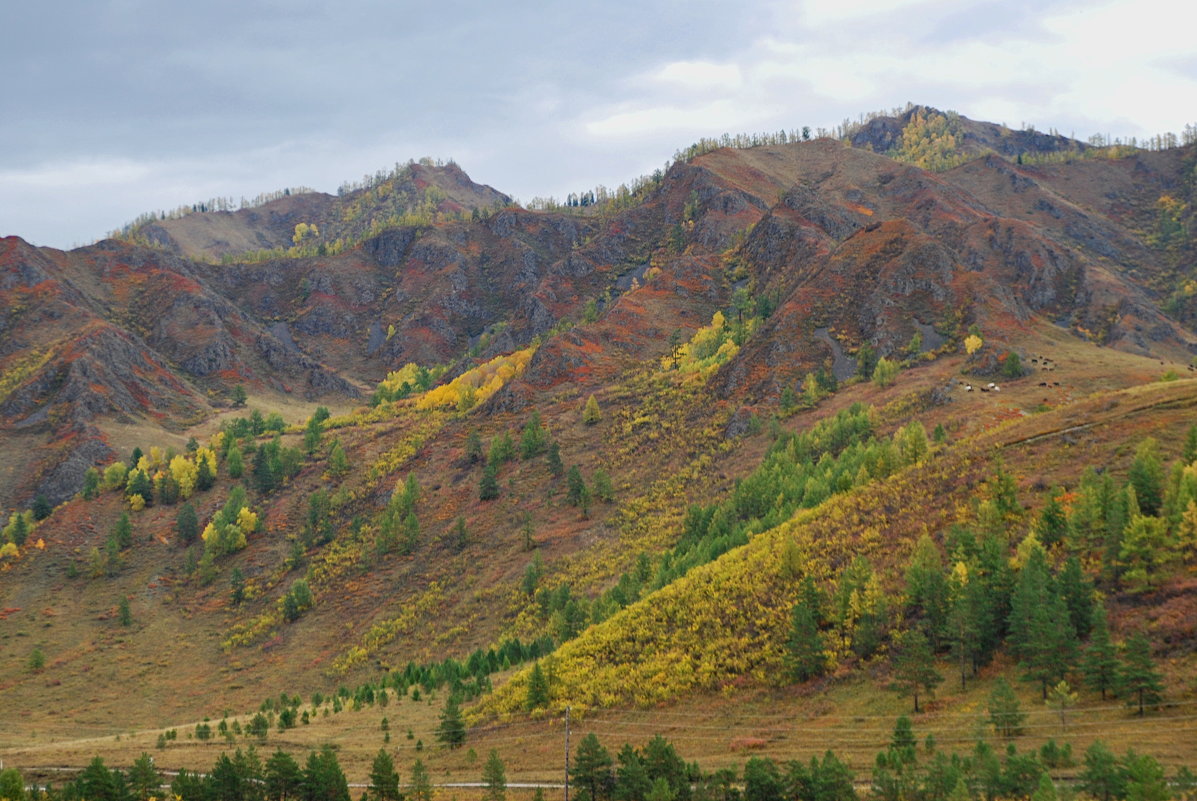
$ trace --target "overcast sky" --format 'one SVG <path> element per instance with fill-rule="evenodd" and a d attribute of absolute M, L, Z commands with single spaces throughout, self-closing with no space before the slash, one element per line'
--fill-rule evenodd
<path fill-rule="evenodd" d="M 674 152 L 701 137 L 735 132 L 835 126 L 846 118 L 912 101 L 1018 127 L 1026 123 L 1086 138 L 1095 131 L 1125 137 L 1175 131 L 1197 120 L 1197 52 L 1190 24 L 1177 18 L 1177 0 L 778 0 L 645 0 L 476 2 L 391 0 L 203 0 L 41 0 L 5 3 L 0 18 L 6 37 L 0 52 L 0 234 L 17 234 L 39 245 L 66 247 L 91 242 L 141 213 L 221 196 L 243 197 L 299 184 L 334 193 L 339 184 L 422 155 L 455 159 L 473 178 L 523 200 L 628 181 L 663 164 Z"/>

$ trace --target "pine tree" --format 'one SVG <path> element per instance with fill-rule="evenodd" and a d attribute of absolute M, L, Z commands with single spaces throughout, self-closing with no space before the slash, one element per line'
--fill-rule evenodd
<path fill-rule="evenodd" d="M 1163 768 L 1155 758 L 1146 754 L 1138 754 L 1132 749 L 1127 752 L 1122 761 L 1123 769 L 1126 780 L 1126 798 L 1130 801 L 1167 801 L 1173 796 Z"/>
<path fill-rule="evenodd" d="M 392 759 L 385 749 L 380 749 L 373 761 L 369 776 L 370 782 L 368 793 L 369 801 L 398 801 L 401 797 L 399 790 L 399 776 L 396 770 Z"/>
<path fill-rule="evenodd" d="M 988 705 L 989 719 L 999 737 L 1009 739 L 1021 735 L 1023 731 L 1022 726 L 1026 717 L 1021 711 L 1018 699 L 1013 689 L 1004 677 L 999 677 L 995 683 L 989 697 Z"/>
<path fill-rule="evenodd" d="M 112 538 L 122 550 L 131 547 L 133 541 L 131 520 L 127 512 L 123 512 L 114 525 L 111 534 Z"/>
<path fill-rule="evenodd" d="M 128 475 L 126 486 L 126 496 L 130 498 L 135 495 L 140 495 L 147 506 L 152 505 L 154 496 L 152 482 L 145 470 L 137 469 L 132 469 Z"/>
<path fill-rule="evenodd" d="M 234 567 L 230 575 L 230 602 L 235 605 L 240 605 L 243 601 L 245 597 L 246 582 L 243 574 L 239 567 Z"/>
<path fill-rule="evenodd" d="M 1193 424 L 1187 431 L 1182 453 L 1183 464 L 1190 465 L 1197 461 L 1197 424 Z"/>
<path fill-rule="evenodd" d="M 350 801 L 348 783 L 331 746 L 325 745 L 321 750 L 310 754 L 304 769 L 301 783 L 302 793 L 307 799 L 318 799 L 322 801 Z"/>
<path fill-rule="evenodd" d="M 461 716 L 459 702 L 455 694 L 450 694 L 447 698 L 441 713 L 436 735 L 437 739 L 451 749 L 455 749 L 464 744 L 466 737 L 465 725 Z"/>
<path fill-rule="evenodd" d="M 485 501 L 495 499 L 499 497 L 499 489 L 495 464 L 487 464 L 483 470 L 479 486 L 479 499 Z"/>
<path fill-rule="evenodd" d="M 1067 609 L 1059 596 L 1053 592 L 1049 595 L 1047 603 L 1033 610 L 1027 642 L 1021 650 L 1024 676 L 1027 680 L 1040 682 L 1042 695 L 1046 701 L 1049 686 L 1056 682 L 1062 680 L 1075 663 L 1078 645 Z"/>
<path fill-rule="evenodd" d="M 950 589 L 939 548 L 929 536 L 925 534 L 917 542 L 905 577 L 907 602 L 910 613 L 923 620 L 927 635 L 931 638 L 933 648 L 945 633 L 950 605 Z"/>
<path fill-rule="evenodd" d="M 410 801 L 433 801 L 434 791 L 428 770 L 421 760 L 417 759 L 413 764 L 411 771 L 411 780 L 406 797 Z"/>
<path fill-rule="evenodd" d="M 1037 787 L 1030 797 L 1030 801 L 1057 801 L 1058 797 L 1055 787 L 1049 775 L 1046 771 L 1040 774 Z"/>
<path fill-rule="evenodd" d="M 1108 693 L 1116 690 L 1121 672 L 1121 663 L 1118 657 L 1117 650 L 1111 640 L 1107 622 L 1107 616 L 1103 605 L 1094 605 L 1090 638 L 1082 663 L 1082 670 L 1086 685 L 1101 693 L 1102 700 L 1106 700 Z"/>
<path fill-rule="evenodd" d="M 1086 750 L 1083 761 L 1085 766 L 1079 776 L 1079 789 L 1098 801 L 1110 801 L 1126 798 L 1126 779 L 1115 754 L 1099 739 Z"/>
<path fill-rule="evenodd" d="M 811 577 L 807 576 L 804 580 L 799 599 L 792 608 L 790 629 L 786 644 L 784 663 L 789 677 L 795 682 L 804 682 L 824 674 L 827 668 L 827 658 L 824 641 L 820 631 L 823 614 L 822 609 L 823 605 L 822 596 Z"/>
<path fill-rule="evenodd" d="M 4 769 L 0 769 L 0 799 L 8 799 L 12 801 L 24 801 L 27 797 L 24 780 L 21 774 L 17 769 L 11 767 Z M 37 794 L 35 792 L 32 797 L 36 798 Z"/>
<path fill-rule="evenodd" d="M 482 781 L 484 785 L 483 798 L 487 801 L 505 801 L 507 787 L 504 762 L 499 758 L 496 750 L 492 749 L 483 768 Z"/>
<path fill-rule="evenodd" d="M 1128 473 L 1129 482 L 1134 488 L 1139 505 L 1141 514 L 1151 516 L 1159 514 L 1163 499 L 1164 473 L 1163 465 L 1158 452 L 1158 444 L 1154 438 L 1148 437 L 1139 444 Z"/>
<path fill-rule="evenodd" d="M 550 700 L 548 681 L 542 669 L 539 660 L 533 666 L 529 678 L 527 696 L 525 702 L 525 708 L 530 711 L 547 706 Z"/>
<path fill-rule="evenodd" d="M 129 771 L 128 777 L 129 785 L 135 797 L 141 801 L 147 801 L 152 794 L 156 795 L 159 787 L 162 783 L 162 776 L 156 768 L 152 757 L 143 752 L 134 762 Z"/>
<path fill-rule="evenodd" d="M 1050 549 L 1058 543 L 1064 541 L 1068 534 L 1068 519 L 1059 499 L 1060 489 L 1053 490 L 1040 513 L 1036 526 L 1037 537 L 1044 547 Z"/>
<path fill-rule="evenodd" d="M 1150 642 L 1144 634 L 1138 632 L 1127 640 L 1123 671 L 1120 680 L 1120 692 L 1127 695 L 1129 705 L 1138 705 L 1137 714 L 1143 716 L 1145 707 L 1158 705 L 1162 699 L 1163 688 L 1162 677 L 1156 668 L 1152 658 Z"/>
<path fill-rule="evenodd" d="M 979 581 L 969 581 L 965 572 L 962 586 L 958 586 L 949 614 L 947 624 L 948 634 L 952 654 L 959 665 L 961 690 L 965 689 L 967 677 L 970 671 L 974 673 L 980 659 L 980 654 L 982 619 L 984 612 L 982 593 L 983 589 Z M 962 563 L 958 566 L 964 568 Z"/>
<path fill-rule="evenodd" d="M 306 454 L 310 457 L 314 455 L 320 444 L 323 434 L 323 422 L 314 415 L 309 418 L 305 427 L 303 443 Z"/>
<path fill-rule="evenodd" d="M 595 734 L 591 731 L 580 741 L 570 771 L 571 778 L 581 792 L 586 792 L 589 801 L 603 801 L 610 798 L 614 783 L 612 774 L 613 760 L 609 753 L 599 742 Z"/>
<path fill-rule="evenodd" d="M 75 787 L 78 797 L 96 801 L 116 801 L 120 796 L 117 783 L 111 770 L 106 767 L 101 757 L 96 756 L 81 773 L 75 783 Z"/>
<path fill-rule="evenodd" d="M 653 781 L 648 793 L 644 797 L 644 801 L 675 801 L 676 795 L 664 777 L 657 777 Z"/>
<path fill-rule="evenodd" d="M 929 696 L 933 696 L 935 687 L 942 682 L 943 678 L 935 669 L 934 658 L 930 643 L 925 634 L 919 629 L 913 629 L 902 635 L 894 665 L 895 684 L 899 691 L 912 696 L 916 715 L 920 711 L 919 704 L 920 689 Z"/>
<path fill-rule="evenodd" d="M 300 767 L 290 755 L 279 749 L 265 762 L 264 779 L 265 796 L 272 801 L 286 801 L 299 793 L 302 781 L 302 771 Z"/>
<path fill-rule="evenodd" d="M 643 759 L 630 744 L 625 743 L 616 758 L 617 762 L 615 786 L 613 795 L 616 801 L 641 801 L 651 791 L 652 781 L 648 775 Z"/>
<path fill-rule="evenodd" d="M 559 477 L 564 474 L 564 466 L 560 454 L 560 445 L 555 441 L 549 444 L 547 458 L 547 462 L 551 475 L 555 477 Z"/>
<path fill-rule="evenodd" d="M 521 458 L 525 460 L 533 458 L 541 453 L 545 447 L 546 432 L 542 426 L 539 412 L 535 409 L 522 431 L 520 448 Z"/>
<path fill-rule="evenodd" d="M 513 441 L 509 433 L 504 431 L 492 439 L 487 458 L 488 465 L 498 468 L 503 464 L 513 459 L 515 455 L 515 449 Z"/>
<path fill-rule="evenodd" d="M 36 497 L 31 507 L 32 512 L 35 520 L 40 521 L 48 518 L 54 509 L 45 495 L 39 493 Z"/>
<path fill-rule="evenodd" d="M 1094 588 L 1091 581 L 1085 576 L 1079 560 L 1076 556 L 1069 556 L 1056 579 L 1057 590 L 1066 608 L 1074 630 L 1078 638 L 1083 639 L 1089 636 L 1095 607 Z"/>
<path fill-rule="evenodd" d="M 467 435 L 465 447 L 465 456 L 470 463 L 476 463 L 482 460 L 483 451 L 481 438 L 477 429 L 471 429 Z"/>
<path fill-rule="evenodd" d="M 869 380 L 873 378 L 875 369 L 878 364 L 878 358 L 875 350 L 870 343 L 864 343 L 857 352 L 856 359 L 857 370 L 863 380 Z"/>
<path fill-rule="evenodd" d="M 578 467 L 572 465 L 567 472 L 567 501 L 574 506 L 582 506 L 586 500 L 588 500 L 589 491 Z"/>
<path fill-rule="evenodd" d="M 1032 619 L 1037 610 L 1046 606 L 1051 594 L 1051 579 L 1046 559 L 1046 555 L 1040 546 L 1031 548 L 1018 574 L 1011 597 L 1011 604 L 1008 623 L 1008 636 L 1009 644 L 1015 656 L 1021 659 L 1029 652 L 1032 634 Z"/>

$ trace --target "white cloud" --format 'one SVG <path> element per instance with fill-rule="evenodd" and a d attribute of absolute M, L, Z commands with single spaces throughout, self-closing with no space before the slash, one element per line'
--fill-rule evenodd
<path fill-rule="evenodd" d="M 735 90 L 740 88 L 743 82 L 739 66 L 735 64 L 719 64 L 707 61 L 676 61 L 665 65 L 651 77 L 670 87 L 694 91 L 725 90 Z"/>

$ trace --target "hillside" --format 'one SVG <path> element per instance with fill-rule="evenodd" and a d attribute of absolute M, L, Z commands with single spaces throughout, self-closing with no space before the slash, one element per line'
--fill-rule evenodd
<path fill-rule="evenodd" d="M 30 514 L 9 519 L 0 570 L 0 686 L 16 714 L 0 721 L 0 755 L 19 766 L 79 765 L 98 752 L 126 765 L 163 730 L 227 716 L 245 726 L 266 698 L 299 695 L 313 720 L 260 741 L 294 750 L 328 740 L 353 744 L 343 758 L 358 779 L 367 773 L 380 715 L 417 733 L 439 775 L 461 780 L 477 770 L 459 751 L 432 749 L 437 715 L 450 691 L 462 695 L 476 753 L 495 744 L 527 778 L 549 775 L 534 755 L 558 752 L 556 718 L 563 705 L 612 735 L 641 744 L 657 730 L 684 739 L 688 720 L 730 734 L 677 746 L 710 768 L 738 765 L 752 753 L 782 759 L 817 754 L 811 740 L 753 730 L 736 715 L 806 719 L 863 773 L 891 724 L 856 744 L 836 730 L 902 713 L 908 702 L 890 692 L 909 631 L 929 631 L 945 684 L 918 722 L 963 744 L 997 677 L 1019 678 L 1030 659 L 1006 622 L 958 692 L 948 625 L 918 600 L 907 571 L 934 548 L 946 583 L 956 562 L 980 575 L 1008 563 L 1013 584 L 1037 547 L 1053 583 L 1074 556 L 1120 644 L 1144 630 L 1165 683 L 1159 726 L 1191 703 L 1193 579 L 1191 429 L 1196 402 L 1190 236 L 1195 150 L 1109 152 L 924 110 L 869 122 L 847 142 L 820 140 L 713 149 L 679 162 L 617 203 L 542 211 L 522 210 L 456 168 L 412 164 L 335 197 L 299 193 L 236 212 L 201 211 L 137 226 L 128 238 L 63 253 L 9 238 L 0 243 L 0 415 L 4 428 L 0 500 Z M 789 633 L 795 611 L 814 590 L 839 604 L 818 623 L 827 663 L 797 679 Z M 164 743 L 161 763 L 206 770 L 217 749 L 258 741 Z M 1107 726 L 1128 716 L 1085 689 L 1074 713 Z M 1172 768 L 1193 762 L 1197 746 L 1186 734 L 1154 753 Z M 918 141 L 949 149 L 955 157 L 918 166 Z M 548 670 L 545 698 L 529 704 L 533 670 Z M 1154 729 L 1136 721 L 1117 742 L 1121 751 Z M 384 714 L 372 699 L 382 689 L 408 701 Z M 1074 749 L 1090 746 L 1092 729 L 1076 729 Z M 1081 688 L 1079 660 L 1060 675 Z M 290 245 L 299 221 L 318 228 Z M 963 132 L 945 146 L 937 124 Z"/>
<path fill-rule="evenodd" d="M 232 211 L 197 208 L 155 219 L 152 215 L 125 228 L 119 237 L 161 248 L 198 261 L 223 262 L 236 261 L 243 257 L 302 246 L 317 250 L 317 241 L 334 252 L 355 244 L 385 228 L 441 217 L 459 216 L 509 205 L 512 199 L 489 187 L 476 184 L 455 164 L 436 165 L 426 160 L 396 167 L 391 172 L 368 176 L 357 184 L 347 184 L 337 196 L 313 191 L 285 191 L 282 196 Z M 304 236 L 297 236 L 297 225 L 305 225 Z"/>

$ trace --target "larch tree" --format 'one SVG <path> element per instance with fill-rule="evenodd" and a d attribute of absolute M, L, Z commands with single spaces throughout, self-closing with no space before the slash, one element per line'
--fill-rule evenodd
<path fill-rule="evenodd" d="M 582 418 L 583 423 L 587 425 L 594 425 L 601 421 L 602 417 L 602 412 L 594 395 L 592 393 L 588 398 L 583 409 Z"/>

